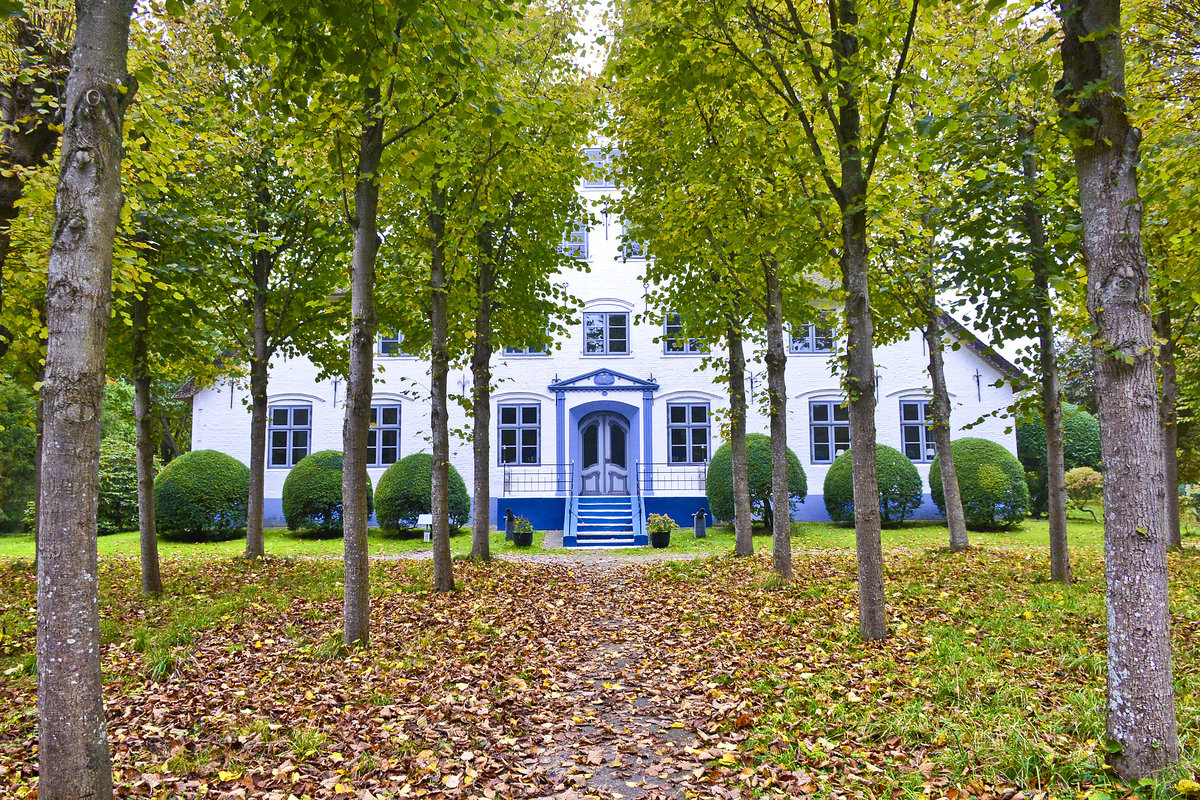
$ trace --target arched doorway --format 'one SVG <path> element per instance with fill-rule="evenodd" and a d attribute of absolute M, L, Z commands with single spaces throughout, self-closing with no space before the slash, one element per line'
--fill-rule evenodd
<path fill-rule="evenodd" d="M 622 415 L 608 410 L 587 415 L 579 423 L 580 463 L 581 495 L 630 495 L 629 436 L 629 421 Z"/>

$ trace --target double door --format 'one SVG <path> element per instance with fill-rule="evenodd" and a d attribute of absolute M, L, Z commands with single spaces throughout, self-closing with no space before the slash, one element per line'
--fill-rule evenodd
<path fill-rule="evenodd" d="M 606 412 L 599 412 L 587 416 L 580 422 L 581 476 L 581 495 L 630 495 L 629 440 L 628 422 L 622 415 Z"/>

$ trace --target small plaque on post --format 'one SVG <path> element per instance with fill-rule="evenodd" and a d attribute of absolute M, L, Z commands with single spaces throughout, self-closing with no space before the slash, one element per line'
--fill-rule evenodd
<path fill-rule="evenodd" d="M 433 522 L 432 514 L 419 514 L 416 525 L 424 530 L 424 542 L 431 542 L 431 530 Z"/>

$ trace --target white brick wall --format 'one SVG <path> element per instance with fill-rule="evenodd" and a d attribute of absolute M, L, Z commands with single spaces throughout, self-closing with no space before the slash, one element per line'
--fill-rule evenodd
<path fill-rule="evenodd" d="M 723 386 L 712 382 L 712 373 L 700 370 L 701 356 L 663 354 L 660 326 L 633 326 L 628 356 L 584 356 L 581 324 L 576 323 L 561 348 L 546 356 L 497 356 L 494 365 L 498 386 L 493 402 L 538 402 L 542 409 L 542 463 L 556 462 L 555 395 L 546 388 L 553 380 L 570 378 L 602 367 L 643 379 L 653 377 L 660 387 L 653 400 L 653 458 L 657 463 L 667 460 L 666 403 L 688 400 L 707 402 L 718 413 L 728 405 Z M 608 190 L 585 190 L 600 222 L 590 232 L 589 255 L 592 271 L 563 274 L 570 290 L 591 310 L 627 310 L 633 316 L 645 310 L 640 261 L 622 263 L 619 258 L 620 224 L 600 213 L 599 197 Z M 1015 452 L 1015 436 L 1007 430 L 1012 421 L 992 413 L 1003 410 L 1012 400 L 1011 389 L 993 387 L 1001 373 L 965 347 L 946 353 L 946 372 L 953 403 L 954 436 L 969 435 L 993 439 Z M 311 403 L 313 411 L 312 450 L 341 449 L 345 383 L 316 380 L 317 369 L 303 357 L 273 361 L 268 392 L 272 403 Z M 825 355 L 792 355 L 787 363 L 788 441 L 806 471 L 810 494 L 806 508 L 822 508 L 819 495 L 828 466 L 810 462 L 808 400 L 838 398 L 842 394 Z M 900 449 L 900 399 L 923 396 L 928 384 L 923 340 L 917 334 L 905 341 L 877 349 L 875 355 L 879 377 L 878 441 Z M 249 415 L 247 387 L 226 382 L 200 390 L 193 400 L 193 448 L 223 451 L 249 463 Z M 401 456 L 429 449 L 428 364 L 412 357 L 376 357 L 380 370 L 374 399 L 401 404 Z M 452 439 L 450 459 L 469 484 L 472 477 L 470 442 Z M 279 499 L 287 469 L 267 469 L 265 497 Z M 602 389 L 566 393 L 567 408 L 599 399 Z M 469 372 L 452 371 L 450 378 L 451 391 L 470 391 Z M 642 408 L 641 392 L 613 392 L 607 398 Z M 754 408 L 748 421 L 749 430 L 767 433 L 767 419 Z M 451 402 L 450 427 L 466 428 L 469 423 L 461 409 Z M 492 463 L 492 484 L 498 496 L 504 470 Z M 960 427 L 982 417 L 984 422 L 965 434 Z M 714 423 L 711 450 L 720 445 L 718 427 Z M 498 458 L 493 407 L 493 462 Z M 384 469 L 371 469 L 372 480 L 377 481 Z M 917 465 L 927 482 L 928 464 Z M 634 421 L 638 438 L 643 422 Z M 762 362 L 750 366 L 762 374 Z M 643 460 L 638 451 L 629 460 Z"/>

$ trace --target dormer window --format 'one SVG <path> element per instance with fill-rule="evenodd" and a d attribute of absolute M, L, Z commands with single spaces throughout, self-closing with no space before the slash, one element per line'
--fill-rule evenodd
<path fill-rule="evenodd" d="M 583 188 L 611 188 L 615 185 L 612 174 L 611 154 L 598 147 L 585 148 L 584 152 L 589 164 L 589 174 L 583 179 Z"/>
<path fill-rule="evenodd" d="M 379 340 L 378 352 L 380 356 L 389 357 L 409 356 L 413 354 L 404 352 L 402 345 L 403 339 L 403 335 L 396 330 L 392 330 L 384 333 Z"/>
<path fill-rule="evenodd" d="M 827 354 L 833 351 L 833 328 L 827 322 L 823 321 L 816 324 L 811 323 L 792 333 L 789 344 L 789 353 L 794 354 Z"/>
<path fill-rule="evenodd" d="M 663 337 L 664 353 L 669 354 L 703 354 L 708 350 L 696 339 L 682 337 L 682 325 L 680 315 L 674 312 L 668 312 L 664 318 L 664 333 Z"/>

